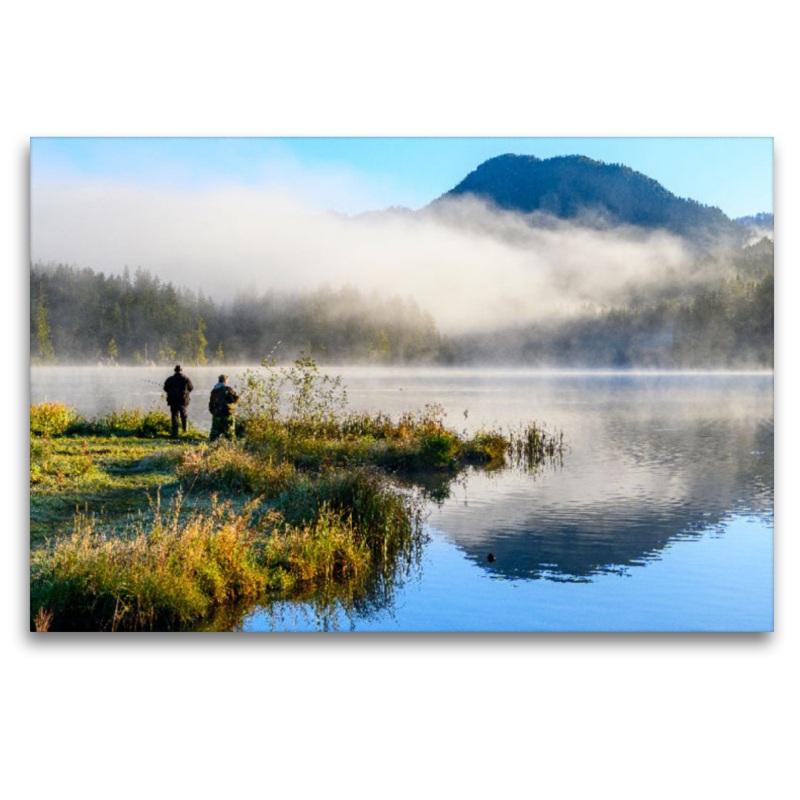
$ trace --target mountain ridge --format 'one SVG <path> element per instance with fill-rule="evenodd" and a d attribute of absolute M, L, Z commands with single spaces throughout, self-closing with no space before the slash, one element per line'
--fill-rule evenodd
<path fill-rule="evenodd" d="M 691 199 L 678 197 L 652 178 L 621 164 L 609 164 L 580 155 L 560 156 L 544 159 L 528 155 L 504 154 L 484 161 L 458 184 L 428 205 L 424 210 L 436 210 L 465 195 L 472 195 L 497 208 L 527 214 L 539 212 L 561 219 L 578 221 L 595 225 L 632 225 L 647 229 L 663 229 L 686 238 L 704 248 L 744 243 L 743 226 L 728 218 L 718 207 L 707 206 Z"/>

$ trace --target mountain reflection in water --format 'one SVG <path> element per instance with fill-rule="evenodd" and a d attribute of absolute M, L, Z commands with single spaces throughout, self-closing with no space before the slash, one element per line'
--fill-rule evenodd
<path fill-rule="evenodd" d="M 773 513 L 773 418 L 741 413 L 713 419 L 713 407 L 693 405 L 668 418 L 657 413 L 651 416 L 641 408 L 636 417 L 590 415 L 570 428 L 570 439 L 576 441 L 563 470 L 544 471 L 535 481 L 523 475 L 488 476 L 477 473 L 431 517 L 431 523 L 490 574 L 520 579 L 585 580 L 598 573 L 621 571 L 657 558 L 669 541 L 713 530 L 731 514 L 751 514 L 771 521 Z"/>

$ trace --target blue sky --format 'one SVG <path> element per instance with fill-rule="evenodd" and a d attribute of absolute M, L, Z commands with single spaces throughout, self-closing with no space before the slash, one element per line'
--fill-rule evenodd
<path fill-rule="evenodd" d="M 773 211 L 773 142 L 772 138 L 733 138 L 36 138 L 31 141 L 32 186 L 35 190 L 40 181 L 64 179 L 100 179 L 189 190 L 224 185 L 276 185 L 296 191 L 305 201 L 346 214 L 397 205 L 419 208 L 453 187 L 482 161 L 503 153 L 531 154 L 542 158 L 579 153 L 606 162 L 622 163 L 657 180 L 675 194 L 719 207 L 731 217 Z"/>

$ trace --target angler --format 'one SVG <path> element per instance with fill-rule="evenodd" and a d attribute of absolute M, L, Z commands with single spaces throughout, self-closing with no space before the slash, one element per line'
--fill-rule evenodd
<path fill-rule="evenodd" d="M 227 375 L 219 375 L 217 383 L 211 393 L 209 403 L 209 410 L 212 415 L 212 425 L 209 440 L 214 441 L 221 436 L 231 440 L 235 434 L 235 405 L 241 397 L 227 384 Z"/>
<path fill-rule="evenodd" d="M 181 365 L 175 365 L 174 374 L 166 380 L 163 387 L 171 413 L 171 438 L 178 438 L 178 418 L 180 420 L 183 433 L 187 433 L 187 410 L 190 400 L 190 394 L 194 388 L 190 379 L 182 373 Z"/>

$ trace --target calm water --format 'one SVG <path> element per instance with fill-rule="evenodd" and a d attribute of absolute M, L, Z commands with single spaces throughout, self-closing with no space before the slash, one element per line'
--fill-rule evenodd
<path fill-rule="evenodd" d="M 357 611 L 287 603 L 260 610 L 245 618 L 244 630 L 311 630 L 335 628 L 355 631 L 575 630 L 772 630 L 773 621 L 773 380 L 771 375 L 588 373 L 549 373 L 526 371 L 384 369 L 340 368 L 353 408 L 399 412 L 438 402 L 446 408 L 450 425 L 472 431 L 482 424 L 512 426 L 529 419 L 563 431 L 569 449 L 562 464 L 531 475 L 513 471 L 489 474 L 473 471 L 441 493 L 442 502 L 430 504 L 429 534 L 420 564 L 380 601 Z M 170 371 L 147 369 L 51 369 L 32 370 L 31 402 L 59 399 L 88 414 L 124 406 L 148 406 L 160 403 L 160 386 Z M 197 426 L 208 429 L 207 396 L 220 369 L 187 369 L 197 389 L 189 414 Z M 238 369 L 228 367 L 234 386 Z"/>

